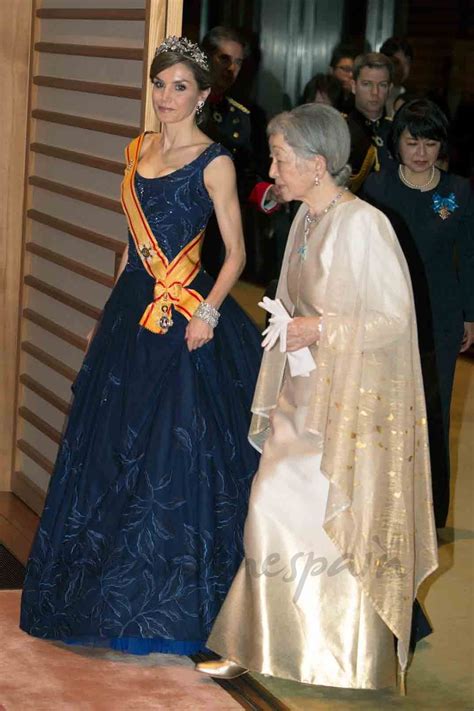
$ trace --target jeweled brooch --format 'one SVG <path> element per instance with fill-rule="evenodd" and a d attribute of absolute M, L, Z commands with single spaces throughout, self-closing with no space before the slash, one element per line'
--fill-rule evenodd
<path fill-rule="evenodd" d="M 456 201 L 455 193 L 451 192 L 447 197 L 443 197 L 438 193 L 433 194 L 432 201 L 432 209 L 442 218 L 440 219 L 446 220 L 459 206 Z"/>

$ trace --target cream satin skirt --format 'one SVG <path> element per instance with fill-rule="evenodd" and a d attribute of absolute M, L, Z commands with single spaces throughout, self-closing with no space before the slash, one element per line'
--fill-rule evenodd
<path fill-rule="evenodd" d="M 316 685 L 372 689 L 396 684 L 396 659 L 393 635 L 375 611 L 356 580 L 346 567 L 339 553 L 322 528 L 328 491 L 328 482 L 320 470 L 321 456 L 315 438 L 304 430 L 307 396 L 311 389 L 310 378 L 291 378 L 287 373 L 273 421 L 273 433 L 265 443 L 259 469 L 253 484 L 244 536 L 245 557 L 215 623 L 207 645 L 217 653 L 253 671 Z"/>

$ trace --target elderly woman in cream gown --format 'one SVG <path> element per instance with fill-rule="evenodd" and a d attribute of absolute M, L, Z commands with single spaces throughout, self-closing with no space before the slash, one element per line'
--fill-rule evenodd
<path fill-rule="evenodd" d="M 251 442 L 262 451 L 261 463 L 253 484 L 245 530 L 245 556 L 206 644 L 223 660 L 198 664 L 200 672 L 229 678 L 250 670 L 311 684 L 366 689 L 388 686 L 396 682 L 397 654 L 402 681 L 407 667 L 413 604 L 419 584 L 437 568 L 437 550 L 432 501 L 426 419 L 412 293 L 406 263 L 389 222 L 382 213 L 341 188 L 348 176 L 349 135 L 344 119 L 331 107 L 311 104 L 273 118 L 269 126 L 273 176 L 284 200 L 302 200 L 290 233 L 276 297 L 292 317 L 287 329 L 285 353 L 276 345 L 264 355 L 252 409 Z M 295 376 L 289 353 L 297 354 L 308 347 L 315 367 L 307 373 Z"/>

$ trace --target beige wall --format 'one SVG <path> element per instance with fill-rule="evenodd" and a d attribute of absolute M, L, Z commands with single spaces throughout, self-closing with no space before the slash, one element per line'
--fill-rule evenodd
<path fill-rule="evenodd" d="M 0 108 L 5 156 L 0 168 L 5 207 L 2 213 L 1 347 L 1 453 L 0 490 L 11 490 L 37 511 L 41 510 L 71 400 L 70 385 L 81 365 L 86 335 L 98 317 L 113 284 L 114 273 L 127 236 L 126 223 L 118 202 L 125 145 L 144 127 L 145 119 L 141 98 L 149 100 L 146 61 L 165 34 L 180 34 L 183 0 L 43 0 L 9 0 L 1 0 L 0 27 L 4 65 L 12 69 L 1 77 L 5 84 L 2 96 L 8 98 Z"/>
<path fill-rule="evenodd" d="M 33 0 L 2 0 L 0 16 L 0 133 L 0 143 L 3 153 L 0 163 L 0 383 L 0 490 L 10 490 L 15 402 L 15 379 L 17 354 L 18 306 L 22 249 L 22 230 L 25 160 L 27 138 L 28 88 L 31 28 L 33 13 Z"/>
<path fill-rule="evenodd" d="M 145 0 L 131 0 L 128 7 L 139 11 L 138 19 L 129 20 L 105 14 L 99 18 L 86 11 L 97 9 L 85 0 L 38 0 L 33 29 L 35 50 L 32 63 L 27 168 L 28 181 L 25 204 L 27 218 L 24 225 L 23 282 L 19 303 L 21 312 L 20 327 L 19 378 L 17 403 L 16 448 L 11 481 L 12 490 L 37 510 L 41 509 L 66 419 L 65 408 L 51 402 L 51 394 L 67 405 L 71 400 L 71 383 L 82 363 L 86 335 L 93 326 L 110 292 L 116 266 L 116 250 L 123 248 L 127 235 L 126 223 L 118 203 L 125 145 L 140 132 L 142 64 L 145 30 Z M 103 10 L 121 10 L 118 0 L 105 0 L 98 6 Z M 81 8 L 85 11 L 81 17 L 73 17 L 67 12 Z M 47 390 L 46 396 L 38 391 L 41 387 Z"/>

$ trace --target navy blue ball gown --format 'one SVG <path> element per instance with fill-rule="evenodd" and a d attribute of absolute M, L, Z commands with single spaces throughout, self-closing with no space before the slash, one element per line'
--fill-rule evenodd
<path fill-rule="evenodd" d="M 247 441 L 251 401 L 259 366 L 261 349 L 259 332 L 230 296 L 224 302 L 212 342 L 190 353 L 183 337 L 188 320 L 176 311 L 167 334 L 155 334 L 138 324 L 153 296 L 154 280 L 146 271 L 130 237 L 128 262 L 105 307 L 100 325 L 74 385 L 75 398 L 50 485 L 39 528 L 28 562 L 21 607 L 21 628 L 33 636 L 72 643 L 105 645 L 131 653 L 167 652 L 188 655 L 202 648 L 243 556 L 242 535 L 251 481 L 258 466 L 258 455 Z M 212 144 L 194 161 L 168 176 L 148 180 L 135 173 L 135 190 L 146 218 L 163 252 L 170 261 L 204 228 L 214 208 L 203 182 L 203 169 L 217 156 L 228 153 L 218 144 Z M 201 269 L 190 286 L 205 298 L 214 281 Z"/>

